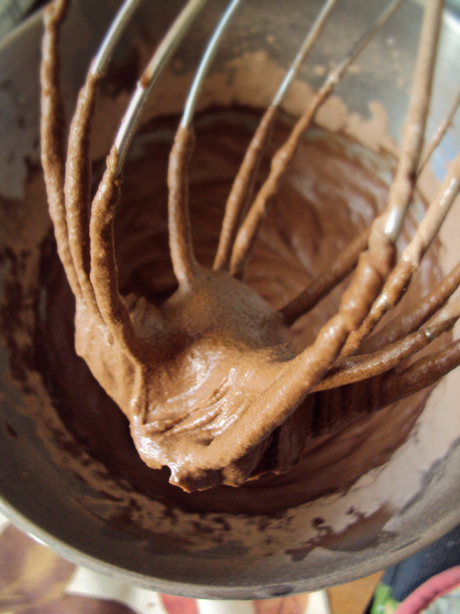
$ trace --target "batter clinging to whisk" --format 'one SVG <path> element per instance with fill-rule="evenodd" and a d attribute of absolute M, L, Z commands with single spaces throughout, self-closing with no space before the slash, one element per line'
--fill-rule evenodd
<path fill-rule="evenodd" d="M 172 149 L 168 173 L 169 199 L 168 207 L 170 254 L 179 289 L 159 307 L 149 303 L 143 296 L 120 296 L 113 238 L 113 220 L 120 193 L 122 164 L 142 106 L 160 71 L 205 1 L 189 0 L 142 76 L 107 161 L 107 167 L 94 199 L 90 202 L 90 131 L 99 82 L 103 76 L 113 45 L 137 3 L 127 0 L 92 66 L 79 96 L 65 155 L 65 124 L 59 78 L 59 31 L 69 0 L 54 0 L 46 11 L 42 69 L 42 160 L 59 254 L 76 301 L 76 348 L 98 381 L 128 417 L 135 445 L 148 467 L 169 466 L 172 482 L 187 490 L 205 489 L 221 483 L 237 485 L 262 473 L 268 465 L 273 472 L 287 471 L 299 458 L 299 445 L 276 450 L 297 433 L 280 433 L 290 415 L 316 394 L 319 407 L 329 399 L 326 390 L 361 381 L 350 393 L 361 397 L 378 382 L 378 394 L 371 394 L 376 409 L 430 385 L 460 363 L 460 343 L 454 342 L 433 356 L 419 360 L 401 373 L 394 368 L 454 325 L 460 314 L 460 300 L 447 301 L 460 283 L 460 265 L 412 313 L 393 321 L 390 335 L 385 330 L 366 339 L 382 317 L 398 303 L 458 193 L 460 182 L 460 155 L 452 162 L 437 196 L 397 265 L 395 244 L 411 200 L 420 164 L 443 5 L 440 0 L 428 0 L 420 41 L 419 51 L 398 166 L 386 209 L 342 253 L 337 260 L 290 303 L 276 311 L 243 282 L 244 270 L 265 212 L 306 128 L 353 60 L 402 1 L 393 1 L 330 73 L 283 146 L 275 154 L 268 177 L 247 207 L 253 177 L 284 93 L 321 30 L 336 1 L 329 0 L 317 18 L 277 95 L 265 114 L 249 148 L 228 199 L 219 245 L 212 270 L 204 268 L 195 259 L 188 211 L 187 168 L 193 147 L 192 118 L 199 90 L 219 40 L 239 0 L 231 2 L 210 43 L 199 68 Z M 353 279 L 343 295 L 338 313 L 321 328 L 313 344 L 297 355 L 287 346 L 287 329 L 355 268 Z M 266 455 L 279 460 L 266 464 Z"/>

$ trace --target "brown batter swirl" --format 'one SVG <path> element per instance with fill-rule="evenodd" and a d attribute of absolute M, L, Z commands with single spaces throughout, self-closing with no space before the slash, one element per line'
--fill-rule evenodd
<path fill-rule="evenodd" d="M 64 422 L 94 457 L 103 461 L 113 475 L 128 481 L 135 490 L 156 499 L 160 496 L 184 508 L 205 511 L 251 512 L 270 513 L 305 502 L 330 491 L 345 488 L 371 467 L 381 464 L 406 438 L 423 407 L 428 390 L 374 412 L 370 398 L 352 404 L 351 387 L 344 388 L 341 396 L 334 391 L 311 395 L 302 412 L 296 412 L 284 429 L 273 435 L 303 450 L 298 465 L 282 476 L 269 473 L 236 489 L 223 486 L 205 492 L 185 493 L 167 484 L 170 472 L 148 469 L 134 448 L 124 416 L 94 380 L 85 363 L 74 354 L 74 300 L 55 252 L 50 245 L 43 259 L 43 283 L 47 289 L 46 316 L 39 352 L 46 376 Z M 297 295 L 385 205 L 389 187 L 379 177 L 395 167 L 391 156 L 376 157 L 345 137 L 333 136 L 323 130 L 313 129 L 304 140 L 280 192 L 267 215 L 246 274 L 246 283 L 275 310 Z M 122 195 L 115 222 L 115 243 L 122 295 L 143 294 L 151 305 L 161 305 L 177 288 L 168 247 L 168 235 L 166 170 L 177 117 L 157 119 L 136 138 L 133 158 L 127 162 Z M 238 108 L 209 111 L 196 119 L 197 142 L 190 168 L 190 211 L 196 256 L 201 265 L 211 267 L 218 240 L 225 198 L 258 119 L 258 112 Z M 290 351 L 298 353 L 314 339 L 319 328 L 337 309 L 346 280 L 288 332 Z M 436 244 L 419 271 L 400 311 L 405 313 L 418 303 L 418 297 L 439 281 L 440 273 L 435 264 L 438 248 Z M 284 116 L 277 125 L 270 150 L 262 161 L 261 175 L 268 169 L 271 153 L 287 135 L 293 120 Z M 403 239 L 404 243 L 416 226 L 410 217 Z M 354 393 L 366 395 L 368 387 L 358 384 Z M 271 458 L 269 452 L 265 456 L 268 471 Z"/>
<path fill-rule="evenodd" d="M 343 293 L 336 313 L 317 330 L 313 343 L 297 354 L 289 343 L 289 328 L 282 311 L 275 310 L 254 289 L 225 270 L 212 270 L 197 262 L 188 211 L 188 165 L 194 142 L 192 130 L 180 127 L 175 137 L 168 170 L 168 227 L 172 268 L 179 285 L 176 291 L 163 302 L 155 304 L 147 300 L 144 292 L 121 296 L 113 235 L 113 222 L 120 195 L 121 180 L 117 173 L 117 151 L 115 146 L 107 159 L 107 168 L 91 204 L 90 199 L 89 136 L 99 77 L 90 74 L 81 92 L 70 131 L 66 170 L 64 174 L 62 103 L 58 80 L 57 29 L 65 11 L 66 2 L 56 2 L 48 9 L 42 69 L 43 96 L 42 131 L 43 164 L 58 248 L 76 303 L 75 329 L 77 353 L 84 358 L 92 373 L 129 419 L 132 437 L 142 459 L 150 468 L 170 467 L 171 482 L 189 491 L 205 489 L 221 484 L 237 485 L 267 472 L 283 473 L 298 462 L 316 421 L 329 431 L 363 411 L 370 413 L 411 392 L 427 387 L 458 361 L 457 347 L 448 355 L 442 354 L 434 367 L 427 371 L 422 364 L 408 371 L 409 388 L 405 386 L 405 376 L 394 371 L 403 358 L 420 349 L 453 326 L 458 314 L 443 311 L 427 328 L 414 332 L 409 328 L 396 346 L 377 350 L 378 354 L 336 362 L 350 335 L 361 326 L 393 267 L 396 249 L 385 231 L 389 213 L 378 215 L 369 232 L 367 249 L 357 258 L 355 275 Z M 298 138 L 304 129 L 305 116 L 274 156 L 268 176 L 236 238 L 235 247 L 246 259 L 268 204 L 297 147 Z M 413 263 L 401 264 L 395 278 L 402 290 L 413 274 Z M 413 190 L 409 185 L 403 195 L 394 189 L 394 208 L 403 207 Z M 384 295 L 395 304 L 399 299 L 398 290 L 388 294 Z M 315 392 L 328 386 L 328 377 L 334 377 L 331 391 Z"/>

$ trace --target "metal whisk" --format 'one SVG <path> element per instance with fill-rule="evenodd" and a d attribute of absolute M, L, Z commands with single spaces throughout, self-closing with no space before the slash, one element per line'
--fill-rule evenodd
<path fill-rule="evenodd" d="M 253 199 L 250 188 L 283 98 L 338 0 L 327 0 L 304 41 L 251 142 L 229 195 L 213 269 L 206 270 L 195 260 L 187 201 L 187 167 L 193 146 L 192 120 L 200 90 L 225 29 L 242 0 L 232 0 L 215 30 L 196 73 L 172 149 L 168 174 L 170 251 L 179 291 L 158 308 L 137 297 L 120 297 L 113 242 L 113 219 L 120 192 L 122 167 L 142 109 L 161 71 L 207 0 L 189 0 L 149 62 L 138 83 L 107 161 L 107 169 L 91 205 L 90 200 L 89 136 L 98 83 L 103 78 L 112 50 L 140 0 L 125 0 L 91 67 L 77 103 L 65 156 L 65 129 L 59 79 L 59 31 L 69 0 L 54 0 L 47 10 L 42 69 L 42 159 L 59 254 L 77 302 L 76 346 L 95 376 L 129 418 L 134 441 L 142 458 L 151 467 L 169 466 L 172 482 L 187 490 L 205 489 L 220 483 L 237 485 L 268 470 L 284 472 L 297 461 L 301 444 L 293 447 L 290 456 L 277 461 L 275 432 L 290 428 L 288 418 L 315 396 L 317 408 L 328 402 L 327 391 L 346 384 L 361 383 L 347 394 L 374 398 L 375 410 L 430 385 L 460 363 L 459 341 L 399 372 L 395 367 L 452 327 L 460 316 L 460 298 L 449 300 L 460 283 L 460 263 L 411 313 L 394 318 L 391 325 L 369 336 L 382 317 L 399 302 L 460 190 L 460 154 L 451 164 L 437 196 L 396 265 L 396 243 L 413 196 L 418 174 L 449 126 L 460 100 L 458 94 L 429 146 L 423 150 L 443 4 L 441 0 L 427 2 L 398 165 L 385 210 L 301 294 L 278 311 L 268 309 L 243 282 L 245 268 L 265 214 L 301 138 L 315 118 L 315 114 L 380 27 L 393 15 L 403 0 L 393 0 L 334 67 L 272 161 L 270 173 Z M 342 299 L 338 313 L 322 327 L 314 343 L 297 356 L 284 347 L 284 331 L 312 308 L 354 269 L 354 276 Z M 194 307 L 204 298 L 213 297 L 213 313 L 208 317 Z M 205 364 L 205 376 L 195 370 L 193 359 L 198 351 Z M 367 394 L 380 375 L 378 395 Z M 255 326 L 246 330 L 248 308 Z M 290 433 L 290 437 L 301 440 L 303 433 Z M 214 339 L 221 339 L 218 353 Z"/>

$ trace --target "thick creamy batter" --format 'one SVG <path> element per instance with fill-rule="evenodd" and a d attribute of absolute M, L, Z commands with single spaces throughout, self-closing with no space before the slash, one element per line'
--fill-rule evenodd
<path fill-rule="evenodd" d="M 103 461 L 114 475 L 127 481 L 139 492 L 165 499 L 188 510 L 269 513 L 297 505 L 332 491 L 345 489 L 367 470 L 383 463 L 406 438 L 421 411 L 428 392 L 424 391 L 406 400 L 380 406 L 369 382 L 312 395 L 272 437 L 273 444 L 257 469 L 261 472 L 276 469 L 300 455 L 299 464 L 284 475 L 268 474 L 235 489 L 223 486 L 207 491 L 187 494 L 168 484 L 169 470 L 151 470 L 141 461 L 133 445 L 124 415 L 94 380 L 85 363 L 74 352 L 73 297 L 56 254 L 48 252 L 43 256 L 44 282 L 47 286 L 46 315 L 40 352 L 44 371 L 64 421 L 95 457 Z M 391 156 L 374 156 L 351 140 L 314 128 L 303 140 L 288 175 L 265 220 L 245 277 L 248 284 L 275 310 L 290 300 L 361 231 L 386 203 L 388 188 L 383 179 L 394 166 Z M 160 306 L 177 288 L 168 249 L 166 165 L 178 118 L 161 118 L 153 123 L 135 139 L 131 161 L 127 163 L 121 200 L 115 222 L 115 240 L 121 293 L 143 295 L 151 304 Z M 196 257 L 203 266 L 211 266 L 217 244 L 225 200 L 241 158 L 258 121 L 258 113 L 239 109 L 210 111 L 196 118 L 197 143 L 190 169 L 191 216 Z M 346 281 L 287 332 L 290 351 L 295 354 L 313 341 L 320 326 L 336 312 Z M 441 278 L 434 263 L 439 248 L 435 245 L 415 278 L 400 310 L 407 310 Z M 267 171 L 272 151 L 282 143 L 293 122 L 285 117 L 278 123 L 270 150 L 262 161 L 261 176 Z M 416 227 L 410 216 L 401 247 Z M 274 454 L 276 449 L 288 451 L 284 459 Z"/>
<path fill-rule="evenodd" d="M 357 406 L 369 413 L 430 385 L 458 362 L 456 345 L 427 364 L 419 362 L 401 374 L 395 372 L 403 359 L 428 345 L 434 338 L 451 329 L 459 314 L 449 306 L 424 330 L 417 330 L 424 320 L 403 332 L 404 338 L 392 346 L 378 345 L 376 354 L 352 356 L 385 313 L 398 303 L 455 196 L 450 184 L 443 187 L 450 196 L 438 196 L 397 266 L 395 242 L 412 196 L 429 96 L 435 45 L 441 12 L 433 1 L 423 23 L 421 49 L 428 48 L 428 55 L 419 54 L 400 159 L 384 211 L 377 211 L 372 225 L 333 266 L 343 270 L 330 287 L 356 269 L 341 298 L 336 313 L 319 328 L 313 342 L 298 354 L 289 344 L 289 326 L 307 310 L 300 306 L 288 315 L 290 304 L 276 311 L 242 279 L 266 212 L 299 148 L 300 139 L 312 120 L 318 106 L 309 106 L 271 158 L 270 169 L 234 239 L 229 272 L 222 265 L 207 269 L 195 256 L 188 204 L 188 168 L 194 145 L 194 130 L 181 124 L 175 135 L 167 172 L 169 253 L 178 289 L 161 304 L 149 303 L 144 293 L 121 295 L 113 230 L 114 218 L 121 192 L 117 145 L 113 146 L 94 198 L 90 198 L 91 167 L 89 153 L 91 123 L 101 74 L 91 70 L 80 93 L 70 129 L 66 156 L 62 93 L 59 82 L 59 27 L 67 8 L 66 0 L 52 4 L 45 14 L 42 71 L 42 160 L 59 255 L 76 301 L 75 347 L 99 383 L 127 416 L 133 440 L 143 461 L 154 470 L 166 466 L 171 470 L 171 482 L 188 491 L 207 489 L 220 484 L 237 485 L 268 472 L 284 473 L 298 462 L 316 421 L 327 431 L 353 419 Z M 322 103 L 333 87 L 329 78 L 317 93 Z M 446 179 L 457 174 L 452 167 Z"/>

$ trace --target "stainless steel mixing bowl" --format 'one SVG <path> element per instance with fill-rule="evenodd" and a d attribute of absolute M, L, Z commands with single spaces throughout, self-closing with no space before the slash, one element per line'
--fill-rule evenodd
<path fill-rule="evenodd" d="M 12 340 L 25 357 L 33 349 L 32 322 L 25 323 L 20 337 L 2 330 L 0 349 L 0 509 L 20 527 L 40 539 L 67 558 L 123 581 L 164 592 L 204 598 L 260 599 L 314 589 L 351 580 L 398 562 L 441 536 L 460 521 L 460 416 L 457 391 L 460 372 L 453 373 L 436 389 L 410 437 L 389 462 L 361 477 L 348 491 L 328 496 L 273 517 L 252 517 L 178 512 L 173 521 L 163 503 L 138 499 L 137 520 L 114 521 L 122 515 L 125 496 L 99 466 L 99 484 L 82 477 L 86 470 L 83 461 L 72 463 L 59 455 L 52 436 L 57 431 L 45 409 L 53 405 L 37 371 L 22 372 L 11 351 Z M 19 276 L 26 270 L 29 293 L 21 299 L 40 302 L 40 289 L 33 261 L 39 256 L 27 248 L 27 233 L 35 232 L 38 238 L 49 232 L 50 224 L 43 204 L 24 212 L 22 206 L 26 179 L 39 162 L 39 63 L 42 28 L 39 14 L 26 23 L 0 46 L 0 228 L 2 306 L 15 299 L 5 281 L 14 265 Z M 320 4 L 319 0 L 246 1 L 236 16 L 212 70 L 203 105 L 216 101 L 266 104 L 274 71 L 286 67 Z M 421 17 L 421 4 L 408 0 L 386 26 L 336 91 L 350 112 L 370 119 L 369 102 L 378 102 L 387 110 L 390 134 L 399 141 Z M 177 0 L 144 2 L 116 53 L 114 67 L 132 66 L 132 80 L 104 90 L 103 111 L 96 117 L 94 158 L 104 155 L 138 70 L 183 3 Z M 63 34 L 64 82 L 68 105 L 71 109 L 89 61 L 119 4 L 119 0 L 78 0 L 74 4 Z M 342 0 L 300 78 L 317 87 L 321 78 L 319 73 L 346 48 L 382 6 L 382 0 Z M 216 0 L 210 4 L 173 61 L 167 78 L 172 85 L 168 99 L 162 86 L 146 112 L 146 118 L 165 109 L 177 112 L 204 44 L 224 2 Z M 454 12 L 446 12 L 429 128 L 432 132 L 458 82 L 459 24 Z M 432 161 L 437 178 L 460 143 L 459 131 L 453 129 Z M 459 238 L 459 220 L 453 216 L 444 232 L 444 265 L 448 267 Z M 255 78 L 246 93 L 232 89 L 243 64 Z M 9 242 L 24 243 L 22 263 L 4 256 Z M 70 450 L 77 445 L 61 425 L 60 442 Z M 317 540 L 320 529 L 335 537 L 326 543 Z M 15 310 L 8 312 L 13 326 Z"/>

